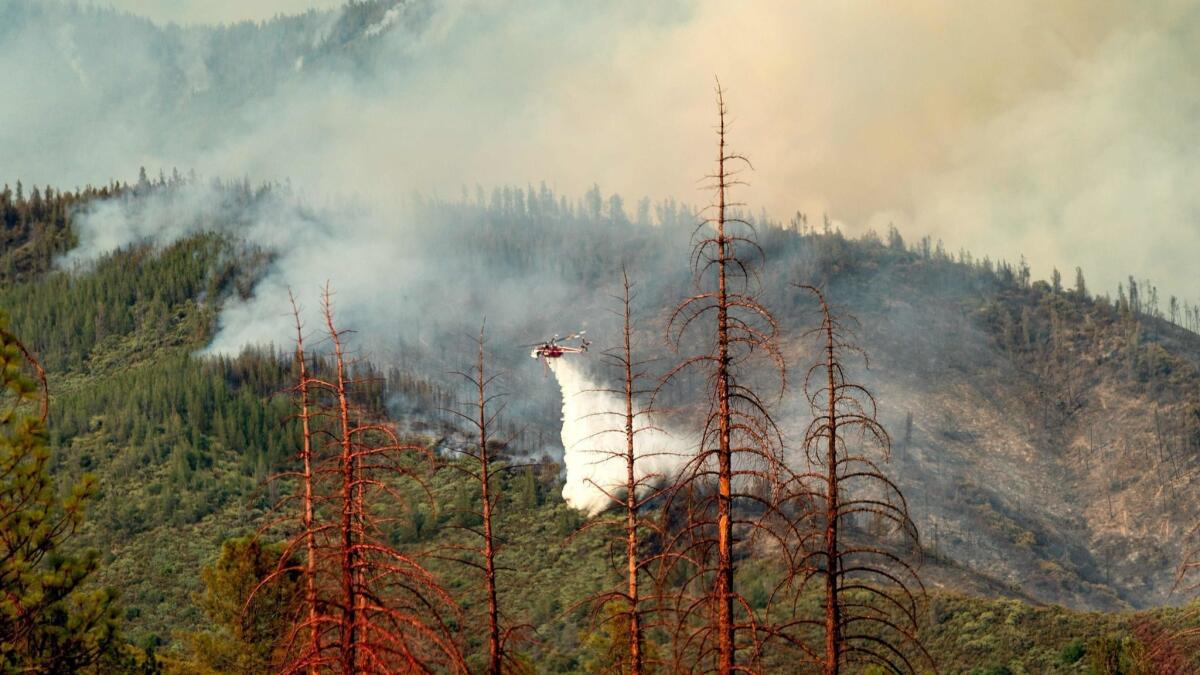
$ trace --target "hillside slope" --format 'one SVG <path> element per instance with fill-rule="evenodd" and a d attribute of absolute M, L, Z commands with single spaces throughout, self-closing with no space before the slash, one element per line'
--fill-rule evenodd
<path fill-rule="evenodd" d="M 1011 586 L 1037 600 L 1090 609 L 1141 607 L 1181 601 L 1172 594 L 1175 569 L 1197 515 L 1194 488 L 1200 439 L 1197 364 L 1198 336 L 1158 318 L 1154 309 L 1087 297 L 1040 282 L 1031 284 L 953 262 L 909 258 L 873 271 L 834 280 L 844 305 L 861 320 L 863 345 L 872 357 L 871 380 L 896 442 L 896 469 L 930 550 L 967 568 Z"/>
<path fill-rule="evenodd" d="M 925 580 L 932 589 L 1060 604 L 1078 610 L 1144 608 L 1183 600 L 1169 594 L 1185 531 L 1196 520 L 1195 495 L 1188 491 L 1197 469 L 1200 337 L 1162 319 L 1152 305 L 1052 288 L 1004 264 L 974 263 L 868 236 L 859 240 L 763 221 L 765 298 L 785 322 L 789 360 L 798 367 L 813 355 L 800 336 L 812 314 L 790 281 L 823 283 L 837 306 L 857 316 L 871 368 L 856 370 L 879 394 L 881 415 L 895 438 L 892 468 L 907 496 L 926 548 Z M 161 185 L 76 196 L 50 192 L 50 206 L 6 193 L 0 202 L 6 228 L 0 259 L 14 261 L 0 297 L 16 331 L 26 336 L 50 367 L 57 469 L 64 476 L 96 471 L 102 490 L 80 544 L 102 549 L 106 564 L 100 580 L 123 590 L 130 632 L 142 642 L 172 642 L 177 631 L 204 625 L 189 595 L 200 588 L 199 568 L 215 556 L 223 539 L 257 530 L 272 496 L 263 479 L 286 463 L 294 442 L 285 391 L 291 368 L 269 348 L 221 358 L 195 356 L 213 335 L 222 303 L 252 294 L 273 259 L 229 233 L 189 236 L 169 245 L 132 245 L 75 272 L 56 271 L 50 262 L 76 241 L 70 218 L 76 202 L 171 188 Z M 532 213 L 533 190 L 518 210 L 511 202 L 434 204 L 447 241 L 473 242 L 459 261 L 479 266 L 481 278 L 532 276 L 574 288 L 595 287 L 578 306 L 549 309 L 570 320 L 596 312 L 613 259 L 648 261 L 686 255 L 684 218 L 642 224 L 600 209 Z M 578 668 L 582 610 L 565 611 L 608 575 L 603 546 L 586 538 L 561 548 L 581 520 L 560 501 L 558 472 L 549 468 L 513 486 L 511 553 L 529 580 L 558 589 L 556 594 L 515 594 L 510 600 L 553 649 L 540 654 Z M 448 400 L 438 374 L 416 375 L 432 356 L 415 343 L 405 371 L 385 359 L 372 403 L 432 431 L 444 424 L 435 411 Z M 539 458 L 556 438 L 557 392 L 520 350 L 501 349 L 497 361 L 512 368 L 507 388 L 528 394 L 509 422 L 525 428 L 512 449 Z M 641 340 L 660 345 L 658 311 L 686 289 L 686 273 L 645 265 Z M 1091 617 L 1039 647 L 1045 657 L 1127 620 Z M 450 535 L 437 508 L 412 534 L 412 545 L 432 546 Z M 779 414 L 791 435 L 808 420 L 795 390 L 786 393 Z M 459 324 L 443 316 L 434 336 L 450 334 Z M 247 204 L 268 197 L 230 187 Z M 1017 658 L 1010 645 L 986 658 Z M 439 487 L 450 501 L 460 488 Z"/>

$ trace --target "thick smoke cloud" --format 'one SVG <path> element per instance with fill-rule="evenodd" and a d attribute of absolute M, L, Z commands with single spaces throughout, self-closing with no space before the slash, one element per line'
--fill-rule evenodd
<path fill-rule="evenodd" d="M 383 208 L 348 200 L 311 204 L 282 187 L 262 192 L 233 185 L 196 181 L 140 190 L 132 196 L 92 203 L 76 214 L 79 245 L 57 262 L 62 269 L 84 269 L 109 251 L 135 243 L 160 248 L 188 236 L 217 231 L 245 244 L 242 254 L 267 253 L 252 294 L 226 298 L 214 338 L 205 351 L 212 354 L 235 354 L 247 345 L 289 345 L 294 332 L 288 295 L 290 289 L 301 303 L 305 325 L 318 332 L 323 322 L 318 301 L 328 281 L 334 293 L 333 304 L 339 323 L 357 330 L 351 341 L 378 363 L 395 363 L 401 352 L 422 351 L 427 366 L 445 372 L 462 367 L 454 355 L 484 319 L 503 352 L 525 353 L 513 344 L 559 331 L 587 327 L 589 318 L 604 317 L 611 289 L 568 284 L 549 264 L 517 265 L 491 251 L 467 247 L 467 239 L 484 236 L 489 211 L 472 203 L 398 202 Z M 516 241 L 527 246 L 539 242 L 524 234 Z M 527 359 L 509 359 L 536 371 Z"/>
<path fill-rule="evenodd" d="M 730 87 L 736 145 L 757 163 L 745 200 L 778 214 L 826 211 L 852 231 L 894 222 L 910 235 L 927 233 L 992 257 L 1027 255 L 1037 275 L 1081 265 L 1095 288 L 1111 289 L 1126 275 L 1153 276 L 1167 292 L 1200 297 L 1200 281 L 1185 265 L 1200 245 L 1195 139 L 1200 129 L 1200 10 L 1187 1 L 956 2 L 936 0 L 900 4 L 671 2 L 667 3 L 414 2 L 347 38 L 336 10 L 265 26 L 262 31 L 164 27 L 123 16 L 69 9 L 52 2 L 0 0 L 0 85 L 21 95 L 0 98 L 0 145 L 5 179 L 62 185 L 128 177 L 139 165 L 192 168 L 209 175 L 291 180 L 303 187 L 379 200 L 410 190 L 456 194 L 460 186 L 551 181 L 562 193 L 579 194 L 594 181 L 628 196 L 675 195 L 693 202 L 697 178 L 709 165 L 713 75 Z M 210 3 L 127 0 L 117 5 L 161 19 L 251 18 Z M 256 6 L 271 12 L 294 9 L 283 1 Z"/>

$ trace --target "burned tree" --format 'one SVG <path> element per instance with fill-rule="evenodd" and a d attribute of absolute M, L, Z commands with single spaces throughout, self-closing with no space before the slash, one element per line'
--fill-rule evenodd
<path fill-rule="evenodd" d="M 256 594 L 286 575 L 302 574 L 302 597 L 291 628 L 280 646 L 280 671 L 285 673 L 316 672 L 359 673 L 446 670 L 465 673 L 466 665 L 445 621 L 455 610 L 452 600 L 416 558 L 386 544 L 386 528 L 409 503 L 404 484 L 425 488 L 420 479 L 420 459 L 429 457 L 425 448 L 402 440 L 390 423 L 356 403 L 354 391 L 364 385 L 354 376 L 345 351 L 344 332 L 335 327 L 330 292 L 327 287 L 322 304 L 325 329 L 331 348 L 327 359 L 310 366 L 304 350 L 302 330 L 297 319 L 298 406 L 302 432 L 297 469 L 280 476 L 296 483 L 296 493 L 283 501 L 284 510 L 295 507 L 300 514 L 274 571 L 261 581 L 244 606 L 248 609 Z"/>
<path fill-rule="evenodd" d="M 646 368 L 649 363 L 635 358 L 632 319 L 633 285 L 623 268 L 619 314 L 622 323 L 620 347 L 603 352 L 602 356 L 609 366 L 620 373 L 620 387 L 602 390 L 618 399 L 620 409 L 595 413 L 613 420 L 614 425 L 600 434 L 614 439 L 611 449 L 597 449 L 598 463 L 613 459 L 624 465 L 622 480 L 603 484 L 588 479 L 619 511 L 619 518 L 592 520 L 583 529 L 606 528 L 614 533 L 613 548 L 624 549 L 620 565 L 624 585 L 604 591 L 589 598 L 596 623 L 623 621 L 627 642 L 625 653 L 610 654 L 614 671 L 640 675 L 653 660 L 646 652 L 645 633 L 657 613 L 652 600 L 648 601 L 642 581 L 648 567 L 657 560 L 657 555 L 645 553 L 645 533 L 658 538 L 662 531 L 656 521 L 643 515 L 647 503 L 660 496 L 666 476 L 643 469 L 646 459 L 666 452 L 647 443 L 638 444 L 639 437 L 661 432 L 654 422 L 652 407 L 640 405 L 638 401 L 650 397 L 655 391 L 644 384 L 649 378 Z"/>
<path fill-rule="evenodd" d="M 315 526 L 316 502 L 314 471 L 314 440 L 313 419 L 310 392 L 310 378 L 304 345 L 303 325 L 298 307 L 292 294 L 289 290 L 296 330 L 296 342 L 294 361 L 298 371 L 296 384 L 293 390 L 297 400 L 297 415 L 301 424 L 301 445 L 299 455 L 299 468 L 292 476 L 297 482 L 298 488 L 294 496 L 300 500 L 301 528 L 299 539 L 303 541 L 303 566 L 301 577 L 304 596 L 301 605 L 303 621 L 307 623 L 308 638 L 301 653 L 306 658 L 320 653 L 320 629 L 317 619 L 318 610 L 316 585 L 317 543 Z"/>
<path fill-rule="evenodd" d="M 1194 594 L 1200 591 L 1200 543 L 1196 543 L 1200 538 L 1200 524 L 1191 527 L 1186 536 L 1186 540 L 1192 542 L 1192 546 L 1185 551 L 1183 560 L 1176 569 L 1175 590 Z"/>
<path fill-rule="evenodd" d="M 1192 607 L 1183 612 L 1187 627 L 1176 630 L 1168 630 L 1156 631 L 1151 634 L 1152 640 L 1145 640 L 1152 655 L 1179 653 L 1186 656 L 1185 664 L 1193 669 L 1200 668 L 1200 608 L 1193 603 Z M 1182 561 L 1176 569 L 1176 577 L 1173 591 L 1185 593 L 1194 597 L 1200 592 L 1200 523 L 1191 527 L 1185 535 L 1185 549 Z M 1182 668 L 1178 672 L 1186 672 Z"/>
<path fill-rule="evenodd" d="M 760 628 L 750 604 L 735 588 L 735 548 L 763 534 L 775 539 L 776 533 L 764 526 L 764 515 L 775 511 L 773 494 L 763 494 L 762 485 L 777 485 L 786 469 L 781 460 L 779 435 L 764 400 L 748 382 L 753 362 L 764 355 L 783 381 L 784 362 L 777 344 L 778 325 L 774 317 L 757 299 L 758 282 L 750 256 L 762 258 L 762 251 L 754 241 L 754 227 L 735 212 L 742 204 L 730 200 L 730 189 L 739 184 L 737 164 L 750 166 L 746 158 L 727 149 L 727 113 L 720 83 L 716 88 L 718 111 L 716 172 L 708 176 L 715 197 L 696 233 L 692 259 L 697 291 L 678 305 L 668 320 L 668 337 L 678 349 L 695 336 L 705 343 L 700 352 L 683 361 L 665 376 L 668 382 L 688 370 L 703 373 L 709 397 L 698 450 L 667 492 L 665 515 L 680 522 L 666 539 L 661 580 L 672 579 L 679 588 L 675 601 L 675 660 L 697 664 L 709 663 L 723 674 L 739 669 L 739 655 L 749 651 L 751 662 L 759 659 Z M 700 332 L 704 321 L 711 321 L 710 331 Z"/>
<path fill-rule="evenodd" d="M 899 673 L 917 673 L 917 664 L 933 665 L 932 659 L 916 638 L 924 592 L 916 567 L 905 559 L 908 550 L 919 550 L 918 533 L 899 487 L 883 473 L 880 463 L 889 460 L 890 438 L 876 418 L 876 401 L 870 391 L 846 378 L 842 357 L 847 351 L 865 354 L 851 342 L 845 323 L 832 313 L 823 293 L 813 286 L 803 286 L 816 296 L 822 323 L 807 334 L 818 338 L 821 356 L 805 376 L 804 391 L 814 416 L 804 435 L 804 448 L 809 470 L 797 473 L 788 491 L 788 502 L 802 509 L 798 520 L 809 524 L 800 542 L 798 575 L 787 583 L 792 603 L 817 586 L 822 596 L 823 620 L 796 618 L 780 634 L 814 660 L 827 675 L 837 675 L 845 664 L 874 664 Z M 844 530 L 851 520 L 862 515 L 889 526 L 888 532 L 854 538 Z M 807 635 L 815 627 L 824 638 L 814 646 Z"/>
<path fill-rule="evenodd" d="M 475 366 L 470 372 L 456 372 L 470 389 L 473 400 L 463 406 L 468 412 L 452 409 L 446 411 L 467 423 L 473 430 L 476 442 L 456 451 L 467 461 L 451 463 L 450 468 L 462 473 L 480 488 L 479 509 L 468 514 L 479 521 L 479 527 L 465 524 L 460 526 L 479 539 L 478 546 L 450 546 L 455 553 L 450 559 L 475 569 L 482 575 L 487 611 L 488 673 L 498 675 L 503 670 L 520 671 L 525 669 L 524 665 L 513 657 L 508 648 L 516 627 L 502 627 L 502 618 L 497 599 L 498 555 L 501 543 L 495 532 L 495 516 L 501 496 L 499 476 L 506 468 L 496 455 L 496 448 L 501 445 L 493 437 L 503 405 L 500 400 L 505 394 L 492 391 L 500 373 L 489 373 L 486 368 L 485 335 L 482 326 L 476 341 L 477 351 Z"/>

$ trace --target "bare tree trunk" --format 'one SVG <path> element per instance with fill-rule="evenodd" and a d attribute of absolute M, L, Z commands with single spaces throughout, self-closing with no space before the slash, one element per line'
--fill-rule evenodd
<path fill-rule="evenodd" d="M 733 610 L 732 499 L 732 464 L 729 359 L 728 297 L 727 292 L 727 242 L 725 236 L 726 187 L 726 168 L 725 108 L 722 91 L 718 88 L 719 113 L 718 194 L 716 234 L 718 288 L 716 297 L 718 358 L 717 369 L 717 396 L 719 409 L 718 472 L 718 555 L 717 572 L 718 630 L 719 672 L 730 673 L 734 670 L 736 651 Z"/>
<path fill-rule="evenodd" d="M 489 633 L 488 639 L 489 649 L 489 674 L 500 675 L 502 657 L 496 585 L 495 553 L 492 524 L 492 497 L 490 493 L 490 483 L 491 473 L 488 446 L 489 442 L 488 419 L 486 412 L 487 397 L 483 329 L 481 328 L 478 344 L 477 375 L 479 452 L 481 493 L 481 511 L 483 522 L 483 549 L 485 581 L 488 609 Z"/>
<path fill-rule="evenodd" d="M 594 487 L 604 494 L 613 507 L 624 510 L 623 520 L 595 519 L 583 525 L 579 532 L 595 527 L 611 531 L 612 544 L 621 543 L 625 549 L 623 578 L 619 585 L 593 594 L 590 600 L 594 616 L 593 631 L 615 620 L 622 620 L 627 642 L 618 648 L 616 639 L 611 642 L 612 671 L 642 675 L 652 657 L 647 653 L 645 634 L 661 605 L 653 605 L 653 596 L 647 597 L 641 580 L 647 564 L 669 558 L 661 551 L 643 557 L 644 542 L 640 534 L 646 527 L 659 532 L 663 532 L 641 514 L 646 502 L 663 494 L 662 475 L 639 471 L 639 463 L 647 459 L 646 454 L 668 454 L 664 449 L 651 447 L 639 454 L 638 434 L 662 432 L 655 424 L 652 414 L 653 404 L 641 409 L 636 402 L 639 397 L 650 392 L 640 388 L 646 377 L 642 362 L 635 360 L 632 311 L 633 287 L 626 269 L 622 266 L 622 294 L 613 296 L 621 303 L 621 309 L 612 311 L 622 319 L 620 344 L 600 354 L 618 375 L 622 386 L 598 390 L 622 401 L 619 407 L 597 413 L 605 417 L 621 420 L 596 435 L 621 439 L 594 451 L 598 455 L 623 462 L 625 469 L 624 478 L 610 482 L 593 482 Z"/>
<path fill-rule="evenodd" d="M 341 665 L 343 673 L 358 673 L 358 628 L 362 599 L 360 595 L 358 552 L 359 531 L 362 517 L 361 487 L 358 483 L 358 456 L 354 451 L 344 354 L 339 332 L 335 328 L 332 317 L 330 292 L 327 287 L 324 297 L 324 312 L 326 323 L 334 348 L 336 374 L 335 389 L 339 431 L 341 487 L 341 510 L 340 537 L 342 608 L 341 641 Z"/>
<path fill-rule="evenodd" d="M 470 388 L 472 401 L 460 403 L 463 410 L 448 407 L 443 411 L 468 424 L 475 430 L 477 449 L 466 448 L 458 451 L 472 463 L 468 466 L 453 464 L 448 465 L 480 485 L 479 509 L 470 513 L 481 520 L 481 529 L 464 527 L 470 534 L 481 539 L 478 545 L 450 547 L 468 557 L 453 556 L 449 558 L 481 572 L 487 611 L 488 674 L 497 675 L 501 673 L 506 661 L 505 633 L 498 601 L 498 574 L 497 559 L 501 542 L 497 542 L 495 517 L 499 496 L 499 485 L 492 482 L 492 478 L 506 467 L 494 463 L 489 450 L 493 443 L 493 431 L 498 425 L 499 409 L 491 409 L 496 400 L 504 395 L 491 392 L 489 388 L 498 376 L 487 372 L 485 329 L 481 326 L 476 342 L 477 348 L 476 360 L 469 371 L 452 373 L 461 377 Z"/>
<path fill-rule="evenodd" d="M 777 520 L 778 493 L 786 470 L 777 451 L 782 439 L 763 398 L 737 378 L 753 356 L 771 359 L 783 387 L 787 370 L 777 343 L 779 325 L 769 310 L 758 301 L 752 262 L 739 256 L 739 246 L 750 252 L 762 252 L 754 240 L 754 225 L 729 210 L 743 205 L 730 200 L 730 188 L 740 183 L 730 165 L 737 161 L 750 165 L 744 156 L 729 151 L 727 144 L 727 114 L 723 92 L 718 82 L 718 154 L 715 172 L 708 175 L 715 196 L 704 222 L 712 229 L 694 239 L 692 261 L 698 292 L 679 304 L 668 321 L 668 337 L 678 348 L 689 326 L 710 325 L 708 349 L 681 362 L 664 377 L 666 382 L 685 369 L 701 367 L 706 373 L 710 406 L 701 435 L 700 449 L 672 486 L 664 510 L 670 512 L 673 504 L 683 503 L 687 523 L 684 533 L 666 547 L 682 546 L 695 555 L 700 571 L 689 575 L 683 586 L 703 585 L 702 595 L 681 609 L 681 628 L 702 614 L 704 624 L 691 636 L 678 635 L 689 654 L 677 653 L 677 659 L 702 658 L 722 674 L 752 668 L 761 658 L 762 637 L 768 633 L 753 616 L 744 624 L 737 614 L 748 606 L 735 587 L 734 549 L 740 535 L 734 524 L 736 504 L 742 502 L 771 513 L 742 522 L 746 531 L 774 538 L 766 521 Z M 755 494 L 754 483 L 771 486 L 769 497 Z M 741 490 L 735 476 L 751 485 Z M 740 664 L 740 653 L 750 660 Z M 711 282 L 701 280 L 712 273 Z M 739 630 L 744 637 L 739 645 Z"/>
<path fill-rule="evenodd" d="M 826 454 L 827 470 L 826 488 L 827 498 L 825 541 L 826 564 L 825 575 L 825 659 L 824 670 L 827 675 L 839 675 L 842 646 L 841 628 L 842 624 L 841 607 L 838 597 L 838 588 L 840 569 L 840 548 L 838 538 L 839 512 L 838 442 L 837 385 L 835 378 L 836 357 L 833 330 L 827 311 L 823 323 L 826 334 L 826 367 L 828 379 L 827 444 Z"/>
<path fill-rule="evenodd" d="M 816 499 L 808 528 L 814 541 L 813 556 L 826 562 L 802 577 L 801 590 L 810 577 L 824 582 L 824 644 L 811 650 L 824 675 L 838 675 L 845 663 L 866 662 L 885 667 L 889 672 L 918 673 L 911 654 L 934 666 L 933 660 L 918 639 L 919 596 L 925 596 L 916 568 L 884 545 L 882 539 L 890 533 L 872 527 L 873 543 L 840 538 L 840 520 L 865 517 L 904 536 L 916 551 L 920 548 L 916 527 L 909 514 L 907 504 L 896 483 L 883 474 L 880 462 L 866 453 L 866 447 L 875 445 L 885 463 L 890 457 L 890 438 L 878 421 L 876 400 L 865 387 L 848 381 L 839 352 L 858 349 L 847 340 L 845 327 L 832 313 L 821 290 L 805 285 L 816 297 L 823 322 L 807 334 L 819 336 L 823 356 L 810 372 L 824 370 L 824 387 L 814 392 L 805 386 L 805 394 L 813 409 L 813 419 L 805 433 L 804 446 L 809 463 L 825 469 L 804 475 L 812 487 L 798 489 L 799 497 Z M 850 431 L 863 440 L 864 450 L 849 448 L 842 437 Z M 914 594 L 910 583 L 920 591 Z"/>
<path fill-rule="evenodd" d="M 630 675 L 641 675 L 643 668 L 643 656 L 642 651 L 643 631 L 639 601 L 638 566 L 639 560 L 637 525 L 639 505 L 637 494 L 638 481 L 636 476 L 635 431 L 635 412 L 633 403 L 635 392 L 635 378 L 633 367 L 630 308 L 630 283 L 627 275 L 623 270 L 623 313 L 624 391 L 625 413 L 624 418 L 626 474 L 626 546 L 629 614 Z"/>
<path fill-rule="evenodd" d="M 312 438 L 309 381 L 300 315 L 294 299 L 289 291 L 296 323 L 297 341 L 295 356 L 299 371 L 298 391 L 300 396 L 300 415 L 302 434 L 301 458 L 302 466 L 303 511 L 302 520 L 305 551 L 304 570 L 304 596 L 306 620 L 309 627 L 308 655 L 316 655 L 320 653 L 319 638 L 320 633 L 317 618 L 316 567 L 316 546 L 314 524 L 313 447 Z M 316 675 L 316 665 L 310 664 L 307 669 L 311 675 Z"/>
<path fill-rule="evenodd" d="M 301 321 L 296 307 L 298 382 L 301 433 L 299 470 L 280 474 L 297 481 L 296 492 L 288 501 L 295 502 L 300 531 L 290 538 L 273 571 L 257 584 L 243 608 L 243 617 L 256 593 L 290 575 L 300 574 L 304 604 L 280 646 L 280 673 L 340 672 L 345 675 L 362 672 L 468 672 L 445 615 L 458 613 L 452 599 L 413 555 L 399 551 L 374 535 L 382 530 L 369 508 L 375 497 L 404 499 L 397 482 L 414 482 L 423 487 L 419 469 L 402 460 L 410 454 L 433 458 L 427 447 L 403 442 L 391 423 L 354 403 L 352 390 L 358 381 L 348 368 L 341 332 L 334 325 L 329 286 L 322 297 L 324 323 L 333 347 L 331 376 L 321 375 L 324 366 L 310 368 L 304 351 Z M 320 454 L 317 439 L 326 433 L 336 451 Z M 367 383 L 366 395 L 377 409 L 375 384 Z M 323 501 L 330 504 L 330 509 L 318 508 Z"/>

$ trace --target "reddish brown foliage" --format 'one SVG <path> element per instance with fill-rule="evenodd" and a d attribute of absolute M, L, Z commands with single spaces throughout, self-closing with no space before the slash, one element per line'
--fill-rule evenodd
<path fill-rule="evenodd" d="M 359 383 L 352 375 L 341 332 L 334 323 L 329 289 L 322 298 L 325 329 L 331 345 L 331 373 L 317 374 L 308 366 L 299 319 L 296 357 L 299 374 L 296 389 L 303 434 L 297 470 L 283 473 L 278 478 L 294 480 L 298 489 L 281 503 L 280 509 L 289 514 L 294 529 L 276 570 L 260 583 L 256 592 L 282 575 L 301 573 L 303 594 L 292 628 L 280 646 L 280 673 L 319 672 L 358 673 L 466 671 L 465 663 L 443 619 L 455 609 L 451 598 L 415 558 L 387 544 L 381 529 L 409 504 L 404 483 L 423 488 L 416 460 L 429 454 L 423 447 L 403 442 L 388 421 L 370 416 L 353 402 L 353 390 Z"/>
<path fill-rule="evenodd" d="M 667 381 L 685 371 L 698 369 L 706 376 L 709 406 L 697 455 L 687 463 L 674 485 L 667 491 L 665 515 L 679 523 L 665 539 L 659 580 L 680 590 L 673 593 L 675 661 L 681 669 L 714 668 L 722 674 L 744 669 L 760 660 L 762 628 L 749 602 L 735 588 L 735 548 L 760 544 L 786 552 L 786 521 L 776 507 L 774 487 L 787 472 L 781 458 L 779 435 L 762 397 L 740 377 L 758 356 L 766 356 L 783 379 L 784 363 L 777 345 L 778 322 L 756 298 L 756 280 L 746 253 L 762 255 L 753 238 L 753 226 L 732 211 L 742 205 L 729 200 L 729 190 L 740 183 L 732 166 L 747 159 L 726 149 L 727 118 L 723 93 L 718 83 L 718 150 L 716 172 L 710 175 L 715 198 L 697 236 L 692 258 L 699 290 L 675 308 L 668 325 L 669 337 L 678 347 L 689 333 L 698 333 L 703 320 L 712 320 L 710 331 L 703 334 L 707 350 L 689 358 L 668 373 Z"/>
<path fill-rule="evenodd" d="M 821 357 L 809 370 L 803 386 L 814 416 L 804 436 L 804 447 L 810 470 L 794 474 L 787 499 L 801 521 L 810 524 L 800 542 L 798 574 L 785 585 L 793 603 L 812 585 L 819 585 L 823 593 L 824 620 L 795 619 L 779 634 L 808 654 L 827 675 L 836 675 L 845 664 L 876 664 L 895 672 L 917 672 L 917 665 L 933 666 L 933 661 L 916 638 L 924 591 L 915 566 L 904 559 L 906 550 L 919 550 L 918 535 L 900 490 L 884 473 L 879 462 L 889 460 L 890 438 L 876 418 L 876 400 L 866 388 L 848 380 L 842 363 L 845 351 L 861 351 L 850 342 L 843 322 L 832 313 L 821 290 L 806 286 L 815 296 L 820 307 L 821 325 L 809 332 L 819 340 Z M 847 537 L 842 528 L 856 517 L 868 517 L 890 526 L 891 533 L 868 542 Z M 824 635 L 820 645 L 809 644 L 806 636 L 815 627 Z"/>
<path fill-rule="evenodd" d="M 1170 630 L 1150 617 L 1144 616 L 1136 618 L 1130 630 L 1143 648 L 1140 658 L 1144 667 L 1158 675 L 1186 675 L 1200 671 L 1200 629 Z M 1193 610 L 1187 618 L 1194 622 L 1197 614 Z"/>

